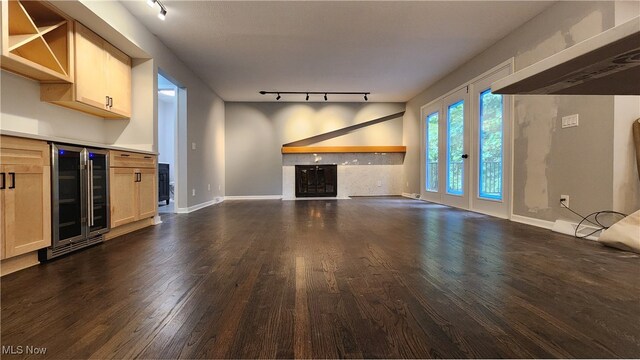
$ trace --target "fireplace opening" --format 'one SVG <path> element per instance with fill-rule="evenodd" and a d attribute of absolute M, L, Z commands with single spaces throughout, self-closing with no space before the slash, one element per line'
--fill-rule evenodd
<path fill-rule="evenodd" d="M 295 193 L 296 197 L 337 197 L 337 165 L 330 165 L 295 165 Z"/>

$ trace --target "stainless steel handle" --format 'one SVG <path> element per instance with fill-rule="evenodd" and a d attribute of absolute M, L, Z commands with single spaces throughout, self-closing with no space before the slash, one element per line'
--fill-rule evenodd
<path fill-rule="evenodd" d="M 89 196 L 90 202 L 90 213 L 89 211 L 90 217 L 90 226 L 94 226 L 94 192 L 93 187 L 94 183 L 93 176 L 93 160 L 89 160 L 89 176 L 90 182 L 89 180 L 90 186 Z"/>
<path fill-rule="evenodd" d="M 109 101 L 108 106 L 111 108 L 113 105 L 113 98 L 111 97 L 109 97 Z"/>
<path fill-rule="evenodd" d="M 87 191 L 84 193 L 87 194 L 86 204 L 87 208 L 87 224 L 91 223 L 90 222 L 91 204 L 91 176 L 89 166 L 88 153 L 85 154 L 86 157 L 83 161 L 86 167 L 86 181 Z"/>
<path fill-rule="evenodd" d="M 105 106 L 108 107 L 109 107 L 109 96 L 106 96 L 106 101 Z"/>

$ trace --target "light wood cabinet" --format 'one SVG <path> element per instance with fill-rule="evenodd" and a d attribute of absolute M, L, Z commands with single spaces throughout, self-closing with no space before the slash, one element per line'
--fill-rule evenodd
<path fill-rule="evenodd" d="M 68 18 L 46 2 L 40 1 L 29 1 L 9 0 L 1 2 L 2 55 L 0 63 L 2 68 L 37 80 L 51 82 L 73 82 L 73 42 L 72 23 Z"/>
<path fill-rule="evenodd" d="M 111 227 L 113 228 L 147 218 L 157 215 L 157 179 L 156 156 L 118 151 L 110 151 L 110 179 Z"/>
<path fill-rule="evenodd" d="M 41 100 L 106 118 L 129 118 L 131 114 L 131 59 L 125 54 L 76 21 L 74 25 L 75 31 L 75 84 L 41 84 Z"/>
<path fill-rule="evenodd" d="M 2 211 L 0 215 L 0 258 L 4 259 L 34 251 L 51 245 L 51 211 L 50 166 L 47 142 L 1 136 L 0 141 L 0 207 Z"/>

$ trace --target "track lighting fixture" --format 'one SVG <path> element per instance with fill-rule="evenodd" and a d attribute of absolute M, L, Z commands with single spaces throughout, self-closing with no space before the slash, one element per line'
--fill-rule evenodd
<path fill-rule="evenodd" d="M 164 21 L 166 17 L 167 11 L 166 9 L 163 5 L 158 2 L 161 8 L 159 13 L 158 16 L 159 19 Z"/>
<path fill-rule="evenodd" d="M 146 2 L 149 7 L 154 8 L 156 4 L 160 7 L 159 11 L 158 15 L 157 15 L 159 19 L 164 21 L 166 17 L 167 12 L 166 7 L 159 1 L 161 0 L 147 0 Z"/>
<path fill-rule="evenodd" d="M 305 91 L 265 91 L 263 90 L 258 92 L 262 95 L 271 94 L 277 95 L 276 100 L 279 100 L 283 97 L 280 95 L 294 95 L 301 94 L 299 95 L 306 94 L 305 100 L 309 101 L 310 95 L 323 95 L 324 100 L 328 102 L 328 95 L 363 95 L 364 101 L 368 101 L 368 95 L 370 95 L 370 92 L 329 92 Z"/>

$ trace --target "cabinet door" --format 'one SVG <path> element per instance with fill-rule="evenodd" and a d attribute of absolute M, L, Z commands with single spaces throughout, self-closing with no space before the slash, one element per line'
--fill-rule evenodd
<path fill-rule="evenodd" d="M 141 180 L 138 184 L 139 190 L 139 219 L 151 217 L 156 215 L 157 203 L 157 176 L 156 169 L 140 169 L 136 170 L 140 173 Z"/>
<path fill-rule="evenodd" d="M 135 221 L 138 213 L 137 202 L 137 187 L 135 170 L 130 168 L 110 168 L 110 223 L 112 228 Z"/>
<path fill-rule="evenodd" d="M 6 180 L 4 192 L 4 225 L 5 257 L 11 257 L 47 247 L 51 245 L 51 216 L 50 167 L 38 165 L 3 165 L 1 172 L 6 173 Z"/>
<path fill-rule="evenodd" d="M 102 109 L 107 109 L 107 89 L 105 73 L 106 65 L 106 58 L 104 48 L 104 40 L 92 32 L 82 25 L 76 22 L 75 45 L 75 65 L 76 71 L 75 75 L 76 97 L 77 101 Z"/>
<path fill-rule="evenodd" d="M 109 109 L 111 111 L 118 114 L 129 117 L 131 114 L 131 61 L 129 57 L 113 46 L 105 42 L 104 47 L 106 55 L 106 78 L 107 90 L 106 94 L 112 98 Z"/>

